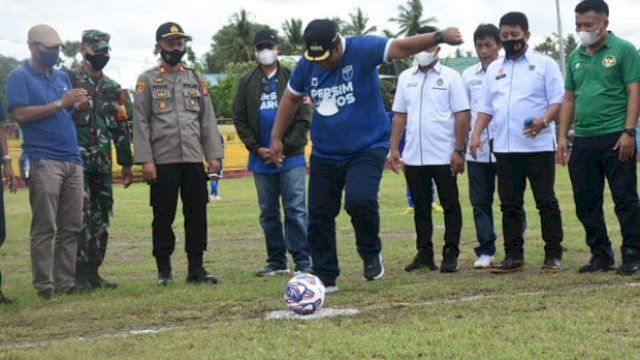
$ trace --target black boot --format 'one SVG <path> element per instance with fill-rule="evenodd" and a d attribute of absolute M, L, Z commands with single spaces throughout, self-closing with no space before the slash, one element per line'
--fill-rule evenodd
<path fill-rule="evenodd" d="M 172 281 L 172 276 L 171 272 L 172 270 L 171 265 L 170 256 L 156 256 L 156 261 L 158 272 L 158 276 L 157 285 L 161 286 L 165 286 L 169 285 Z"/>
<path fill-rule="evenodd" d="M 0 305 L 10 305 L 15 303 L 15 301 L 11 299 L 6 297 L 3 293 L 1 289 L 2 285 L 2 274 L 0 270 Z"/>
<path fill-rule="evenodd" d="M 426 268 L 433 271 L 439 269 L 435 264 L 433 251 L 432 248 L 419 248 L 417 253 L 414 257 L 413 262 L 405 266 L 405 271 L 410 272 L 422 268 Z"/>
<path fill-rule="evenodd" d="M 188 283 L 192 283 L 196 284 L 201 283 L 216 284 L 219 282 L 215 276 L 209 274 L 204 268 L 202 263 L 203 255 L 202 253 L 188 253 L 188 275 L 186 281 Z"/>
<path fill-rule="evenodd" d="M 440 269 L 440 273 L 453 273 L 459 271 L 458 263 L 457 262 L 458 256 L 457 251 L 453 248 L 445 246 L 443 250 L 443 258 Z"/>
<path fill-rule="evenodd" d="M 77 292 L 84 292 L 92 290 L 93 286 L 88 282 L 90 271 L 88 262 L 78 259 L 76 261 L 76 273 L 75 288 Z"/>
<path fill-rule="evenodd" d="M 622 265 L 615 271 L 621 275 L 632 275 L 638 273 L 640 270 L 640 249 L 632 248 L 622 248 Z"/>
<path fill-rule="evenodd" d="M 88 283 L 94 288 L 98 288 L 113 289 L 117 288 L 117 284 L 109 281 L 101 277 L 98 272 L 99 264 L 95 262 L 88 263 L 89 269 Z"/>

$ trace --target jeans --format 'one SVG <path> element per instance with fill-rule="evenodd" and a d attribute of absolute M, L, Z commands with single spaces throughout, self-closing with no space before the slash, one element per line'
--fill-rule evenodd
<path fill-rule="evenodd" d="M 459 245 L 462 223 L 462 219 L 458 188 L 456 178 L 451 175 L 450 165 L 438 165 L 416 166 L 405 165 L 405 176 L 415 205 L 414 220 L 417 237 L 416 242 L 417 249 L 432 249 L 433 226 L 431 204 L 433 199 L 432 190 L 432 178 L 435 182 L 436 186 L 444 212 L 445 228 L 443 254 L 457 258 L 459 254 L 458 244 Z"/>
<path fill-rule="evenodd" d="M 477 240 L 479 244 L 474 250 L 477 256 L 486 255 L 493 256 L 496 250 L 495 245 L 496 236 L 494 226 L 492 207 L 495 189 L 495 181 L 497 173 L 497 165 L 494 163 L 485 163 L 468 161 L 467 166 L 469 185 L 469 195 L 471 204 L 473 208 L 473 214 Z"/>
<path fill-rule="evenodd" d="M 382 246 L 379 235 L 380 225 L 378 194 L 387 151 L 384 147 L 357 153 L 349 158 L 341 160 L 327 159 L 312 155 L 310 162 L 310 174 L 308 195 L 309 213 L 309 244 L 314 273 L 327 285 L 333 284 L 340 273 L 336 247 L 336 236 L 335 219 L 340 210 L 342 191 L 345 190 L 345 209 L 350 216 L 355 235 L 357 249 L 361 257 L 379 255 Z"/>
<path fill-rule="evenodd" d="M 607 231 L 603 210 L 603 195 L 605 178 L 607 179 L 612 197 L 615 204 L 615 212 L 620 225 L 622 238 L 622 249 L 640 249 L 640 208 L 637 187 L 636 156 L 635 151 L 632 160 L 623 162 L 618 159 L 618 152 L 612 149 L 622 134 L 617 133 L 591 138 L 575 137 L 569 164 L 569 172 L 573 189 L 577 216 L 584 228 L 586 242 L 594 256 L 613 261 L 614 257 Z"/>
<path fill-rule="evenodd" d="M 254 180 L 257 192 L 260 209 L 260 223 L 265 236 L 267 252 L 267 263 L 277 269 L 287 268 L 286 250 L 290 252 L 296 265 L 296 269 L 301 271 L 310 267 L 307 233 L 307 215 L 305 205 L 305 167 L 301 166 L 277 173 L 254 173 Z M 281 219 L 280 202 L 281 197 L 284 210 L 284 228 Z"/>
<path fill-rule="evenodd" d="M 506 257 L 518 260 L 524 260 L 524 246 L 523 230 L 524 222 L 523 197 L 527 179 L 529 180 L 541 221 L 542 236 L 545 243 L 545 257 L 562 259 L 562 246 L 563 232 L 560 210 L 554 190 L 555 174 L 555 152 L 537 152 L 535 153 L 496 153 L 498 172 L 498 189 L 503 217 L 503 230 L 505 253 Z"/>
<path fill-rule="evenodd" d="M 29 197 L 32 214 L 30 235 L 31 239 L 31 256 L 33 280 L 34 287 L 39 291 L 53 289 L 59 291 L 66 291 L 75 285 L 75 273 L 78 236 L 82 228 L 83 186 L 83 167 L 79 164 L 65 161 L 47 160 L 33 160 L 29 186 Z"/>

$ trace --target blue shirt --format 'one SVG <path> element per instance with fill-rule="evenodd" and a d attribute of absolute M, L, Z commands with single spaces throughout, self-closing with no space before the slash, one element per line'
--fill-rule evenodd
<path fill-rule="evenodd" d="M 69 161 L 80 164 L 82 163 L 78 146 L 75 128 L 70 111 L 66 108 L 46 117 L 31 122 L 20 124 L 23 134 L 22 149 L 33 160 L 50 160 Z M 67 74 L 57 69 L 52 69 L 49 77 L 31 66 L 30 61 L 26 60 L 22 65 L 11 71 L 7 78 L 8 111 L 12 113 L 14 109 L 27 106 L 44 105 L 60 99 L 71 87 Z"/>
<path fill-rule="evenodd" d="M 292 94 L 299 96 L 305 93 L 309 95 L 314 105 L 314 111 L 311 126 L 312 154 L 320 157 L 339 160 L 346 159 L 357 153 L 377 148 L 388 148 L 390 140 L 390 125 L 382 101 L 377 66 L 387 60 L 387 56 L 390 40 L 386 38 L 370 35 L 342 38 L 344 52 L 340 63 L 334 70 L 328 70 L 316 62 L 311 62 L 301 58 L 291 76 L 287 87 Z"/>
<path fill-rule="evenodd" d="M 270 148 L 271 143 L 271 132 L 275 119 L 278 103 L 276 88 L 275 76 L 271 76 L 264 88 L 269 87 L 270 92 L 263 91 L 261 95 L 258 122 L 261 142 L 260 147 Z M 304 166 L 305 162 L 304 155 L 300 154 L 285 158 L 281 168 L 279 169 L 275 166 L 271 164 L 265 164 L 258 154 L 250 153 L 249 158 L 248 169 L 255 173 L 270 174 L 274 174 L 294 168 Z"/>

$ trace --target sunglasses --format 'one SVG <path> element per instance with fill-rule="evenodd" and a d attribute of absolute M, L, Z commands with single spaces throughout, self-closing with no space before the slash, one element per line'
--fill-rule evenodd
<path fill-rule="evenodd" d="M 261 79 L 261 83 L 263 86 L 263 90 L 262 88 L 263 93 L 268 94 L 269 94 L 272 92 L 271 88 L 269 84 L 269 80 L 264 77 L 262 78 Z"/>

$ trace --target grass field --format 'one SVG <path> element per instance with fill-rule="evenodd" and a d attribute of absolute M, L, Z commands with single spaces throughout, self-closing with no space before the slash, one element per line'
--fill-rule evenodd
<path fill-rule="evenodd" d="M 380 195 L 385 276 L 381 281 L 362 282 L 362 264 L 356 252 L 350 222 L 343 210 L 338 220 L 338 238 L 342 275 L 338 280 L 339 292 L 327 295 L 325 306 L 339 309 L 356 308 L 361 312 L 354 316 L 308 320 L 265 320 L 270 311 L 286 309 L 281 294 L 286 277 L 256 278 L 253 272 L 264 263 L 265 248 L 257 218 L 258 212 L 252 178 L 225 180 L 220 185 L 222 200 L 209 204 L 209 250 L 205 256 L 206 267 L 222 281 L 217 287 L 185 285 L 186 270 L 181 215 L 174 224 L 179 240 L 174 261 L 174 284 L 166 288 L 155 287 L 156 271 L 151 252 L 150 227 L 151 214 L 146 184 L 136 184 L 126 191 L 119 186 L 115 190 L 116 205 L 110 233 L 110 244 L 102 274 L 120 285 L 117 290 L 101 290 L 82 295 L 60 296 L 49 302 L 39 300 L 31 284 L 28 236 L 30 213 L 26 188 L 15 194 L 5 193 L 8 231 L 7 241 L 0 251 L 5 293 L 19 300 L 19 305 L 0 307 L 0 359 L 285 359 L 289 358 L 334 359 L 638 359 L 640 355 L 640 276 L 625 277 L 601 273 L 580 276 L 576 269 L 590 258 L 582 229 L 575 216 L 566 168 L 558 168 L 556 191 L 560 201 L 565 232 L 563 273 L 545 275 L 538 270 L 544 256 L 537 213 L 529 191 L 525 200 L 528 217 L 525 254 L 528 272 L 501 276 L 473 269 L 475 238 L 471 208 L 468 201 L 466 173 L 459 181 L 463 211 L 460 272 L 453 275 L 434 272 L 404 273 L 403 268 L 416 251 L 412 217 L 400 214 L 405 208 L 403 177 L 386 171 Z M 620 234 L 608 194 L 605 211 L 619 262 Z M 436 213 L 434 241 L 439 255 L 442 247 L 443 218 Z M 502 260 L 502 240 L 499 234 L 497 259 Z M 499 230 L 500 218 L 496 205 L 494 209 Z"/>

